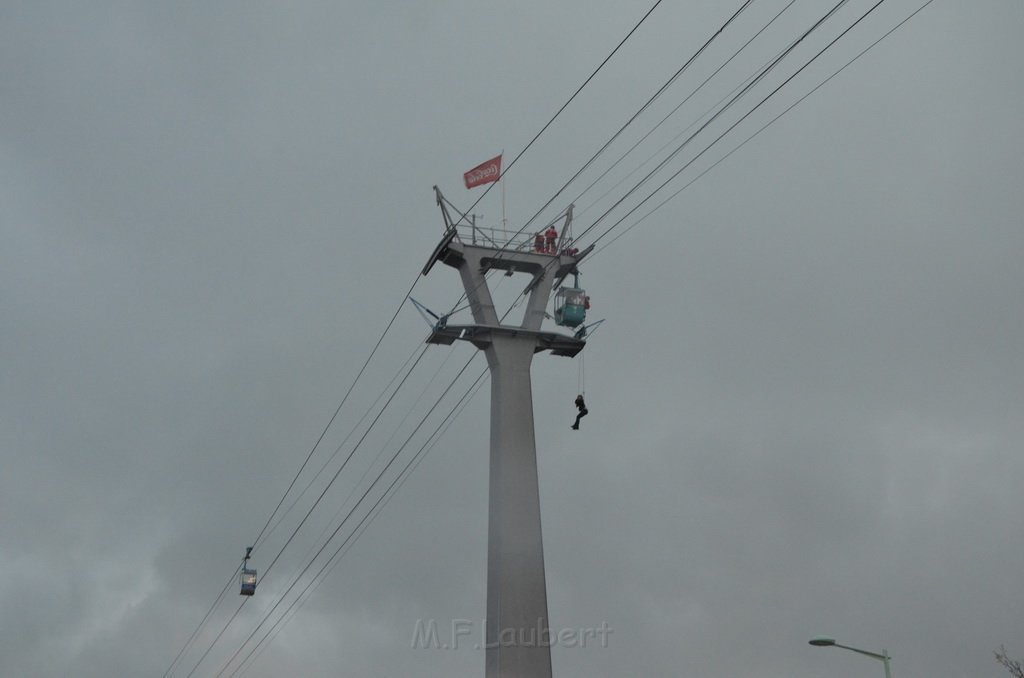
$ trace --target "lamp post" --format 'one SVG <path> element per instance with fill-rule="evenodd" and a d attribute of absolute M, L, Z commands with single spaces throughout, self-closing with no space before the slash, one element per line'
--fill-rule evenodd
<path fill-rule="evenodd" d="M 819 647 L 836 647 L 848 650 L 874 658 L 882 661 L 884 666 L 886 678 L 891 678 L 890 657 L 885 649 L 881 650 L 881 654 L 860 649 L 844 645 L 838 643 L 832 638 L 824 636 L 818 636 L 809 640 L 809 644 Z"/>

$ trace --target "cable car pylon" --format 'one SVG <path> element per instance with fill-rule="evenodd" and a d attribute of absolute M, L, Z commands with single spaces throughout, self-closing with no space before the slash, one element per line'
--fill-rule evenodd
<path fill-rule="evenodd" d="M 493 234 L 478 237 L 476 224 L 463 226 L 473 231 L 465 241 L 450 218 L 440 189 L 433 187 L 445 221 L 446 232 L 422 271 L 425 276 L 437 261 L 459 270 L 475 324 L 459 325 L 438 322 L 432 329 L 427 343 L 450 345 L 457 339 L 468 341 L 486 354 L 491 378 L 489 497 L 486 644 L 485 678 L 551 678 L 550 641 L 542 537 L 530 368 L 534 353 L 547 350 L 558 356 L 574 357 L 586 346 L 584 337 L 541 331 L 547 302 L 554 285 L 563 281 L 594 246 L 578 252 L 567 238 L 568 222 L 554 246 L 536 246 L 532 234 L 520 242 L 498 242 Z M 522 321 L 519 325 L 505 323 L 498 317 L 485 276 L 491 270 L 529 274 L 533 277 L 523 294 L 529 296 Z M 584 322 L 580 315 L 573 315 L 574 327 Z"/>

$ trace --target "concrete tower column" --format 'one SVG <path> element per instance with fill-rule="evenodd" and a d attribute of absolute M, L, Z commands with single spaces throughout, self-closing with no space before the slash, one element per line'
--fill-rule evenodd
<path fill-rule="evenodd" d="M 490 444 L 486 650 L 486 678 L 551 677 L 551 666 L 547 604 L 530 370 L 535 344 L 531 337 L 498 337 L 486 351 L 491 377 L 491 439 Z"/>

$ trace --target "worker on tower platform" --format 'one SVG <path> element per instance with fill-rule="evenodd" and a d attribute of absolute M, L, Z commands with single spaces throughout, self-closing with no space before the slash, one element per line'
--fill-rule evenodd
<path fill-rule="evenodd" d="M 536 232 L 534 240 L 534 248 L 537 253 L 545 253 L 545 236 L 543 232 Z"/>
<path fill-rule="evenodd" d="M 556 242 L 558 238 L 558 233 L 554 226 L 550 225 L 545 232 L 546 247 L 549 254 L 556 254 Z"/>
<path fill-rule="evenodd" d="M 580 419 L 590 413 L 586 407 L 583 395 L 579 394 L 574 402 L 579 411 L 577 415 L 574 424 L 570 427 L 574 430 L 578 430 Z"/>

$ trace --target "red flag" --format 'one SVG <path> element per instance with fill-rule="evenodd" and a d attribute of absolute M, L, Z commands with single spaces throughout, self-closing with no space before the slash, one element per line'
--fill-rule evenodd
<path fill-rule="evenodd" d="M 469 189 L 482 184 L 495 182 L 500 180 L 502 155 L 499 155 L 472 169 L 464 174 L 464 180 L 466 188 Z"/>

